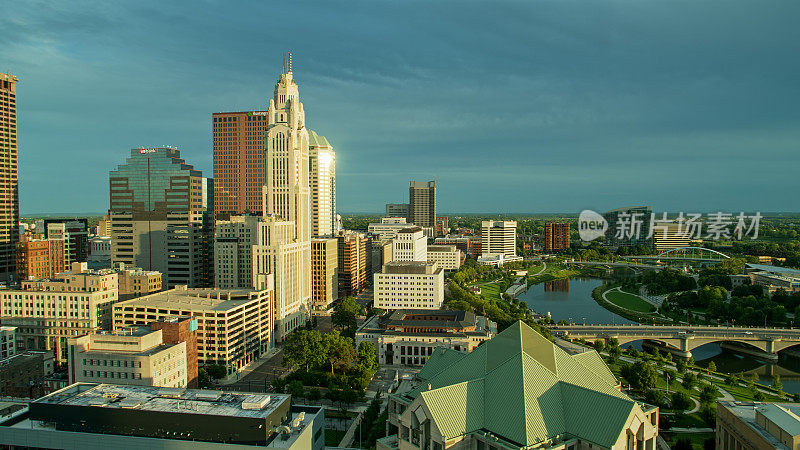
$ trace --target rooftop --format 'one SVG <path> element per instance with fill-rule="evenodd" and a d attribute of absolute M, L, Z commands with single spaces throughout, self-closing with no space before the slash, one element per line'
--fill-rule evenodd
<path fill-rule="evenodd" d="M 800 404 L 794 403 L 766 403 L 735 401 L 722 401 L 719 403 L 726 408 L 777 449 L 789 449 L 783 444 L 773 435 L 768 432 L 760 425 L 756 421 L 756 413 L 757 411 L 769 420 L 774 423 L 789 435 L 794 436 L 800 435 Z"/>
<path fill-rule="evenodd" d="M 170 290 L 148 295 L 125 301 L 116 303 L 115 306 L 143 306 L 159 308 L 178 308 L 186 310 L 206 310 L 225 311 L 239 306 L 262 296 L 266 291 L 251 289 L 224 289 L 202 288 L 176 288 Z"/>
<path fill-rule="evenodd" d="M 419 261 L 391 261 L 383 265 L 383 273 L 388 274 L 435 274 L 443 270 L 434 263 L 430 263 Z"/>
<path fill-rule="evenodd" d="M 800 277 L 800 270 L 796 269 L 789 268 L 769 265 L 748 263 L 747 266 L 748 268 L 753 269 L 760 271 L 767 272 L 778 275 L 791 278 L 796 278 Z"/>
<path fill-rule="evenodd" d="M 267 417 L 280 405 L 290 400 L 290 396 L 285 394 L 258 394 L 209 390 L 121 385 L 77 383 L 34 401 L 33 403 L 52 404 L 113 409 L 135 409 L 139 410 L 217 416 L 242 417 L 254 418 Z"/>

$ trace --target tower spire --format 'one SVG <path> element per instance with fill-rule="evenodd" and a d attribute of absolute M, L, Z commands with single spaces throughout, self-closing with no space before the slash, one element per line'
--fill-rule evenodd
<path fill-rule="evenodd" d="M 291 52 L 287 52 L 288 54 L 288 72 L 291 73 L 292 71 L 292 56 Z"/>

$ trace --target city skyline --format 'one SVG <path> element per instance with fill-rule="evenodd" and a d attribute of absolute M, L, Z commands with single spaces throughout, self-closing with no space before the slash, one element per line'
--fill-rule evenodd
<path fill-rule="evenodd" d="M 620 206 L 645 204 L 657 211 L 798 211 L 789 196 L 800 157 L 796 151 L 799 92 L 793 82 L 800 68 L 793 58 L 800 40 L 791 22 L 800 5 L 786 4 L 769 9 L 746 3 L 631 4 L 608 2 L 591 5 L 568 2 L 533 4 L 502 3 L 490 12 L 472 3 L 430 5 L 425 18 L 408 19 L 405 13 L 418 4 L 284 5 L 202 8 L 183 20 L 175 20 L 187 4 L 123 6 L 83 4 L 64 9 L 56 4 L 18 5 L 0 23 L 6 30 L 2 70 L 19 77 L 20 213 L 28 215 L 51 211 L 49 193 L 62 187 L 64 167 L 82 175 L 70 178 L 71 188 L 82 194 L 61 200 L 58 213 L 103 212 L 108 201 L 104 176 L 130 148 L 176 145 L 187 160 L 207 174 L 212 174 L 211 114 L 217 112 L 262 109 L 281 68 L 281 52 L 294 52 L 294 71 L 313 115 L 308 119 L 337 151 L 337 208 L 342 212 L 382 212 L 384 204 L 403 201 L 407 180 L 437 179 L 442 213 L 553 212 L 576 213 L 582 209 L 609 210 Z M 266 16 L 308 14 L 314 10 L 314 26 L 300 33 L 278 20 L 266 32 L 260 24 Z M 513 25 L 495 29 L 479 26 L 488 20 Z M 318 38 L 335 35 L 335 42 L 321 50 Z M 354 21 L 371 25 L 352 28 Z M 215 22 L 220 13 L 229 20 Z"/>

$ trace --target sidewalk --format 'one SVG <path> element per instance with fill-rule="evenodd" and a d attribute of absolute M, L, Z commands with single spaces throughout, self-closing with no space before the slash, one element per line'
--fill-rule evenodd
<path fill-rule="evenodd" d="M 280 350 L 279 348 L 272 348 L 270 351 L 257 360 L 249 364 L 240 371 L 231 374 L 220 380 L 217 380 L 217 384 L 221 386 L 233 384 L 239 381 L 250 373 L 256 368 L 260 366 L 278 354 Z"/>

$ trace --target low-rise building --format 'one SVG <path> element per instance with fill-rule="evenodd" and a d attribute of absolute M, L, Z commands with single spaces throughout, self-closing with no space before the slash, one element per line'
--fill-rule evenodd
<path fill-rule="evenodd" d="M 190 317 L 197 320 L 197 358 L 199 365 L 216 364 L 225 366 L 229 374 L 240 370 L 266 353 L 270 349 L 274 323 L 272 313 L 273 287 L 269 276 L 266 289 L 218 289 L 177 287 L 173 289 L 117 303 L 114 307 L 114 330 L 134 325 L 146 325 L 155 321 L 165 321 L 177 316 Z"/>
<path fill-rule="evenodd" d="M 118 329 L 114 332 L 95 333 L 69 339 L 69 384 L 77 382 L 102 383 L 106 382 L 146 386 L 175 387 L 187 387 L 188 382 L 187 371 L 187 347 L 186 342 L 170 344 L 164 342 L 162 330 L 154 330 L 148 327 L 133 326 Z"/>
<path fill-rule="evenodd" d="M 324 449 L 324 407 L 293 405 L 289 395 L 123 385 L 77 383 L 29 403 L 28 408 L 0 422 L 0 441 L 7 445 L 31 448 L 58 448 L 72 450 L 99 448 L 201 450 L 223 449 L 318 450 Z"/>
<path fill-rule="evenodd" d="M 0 360 L 13 356 L 16 352 L 16 327 L 6 326 L 0 326 Z"/>
<path fill-rule="evenodd" d="M 407 228 L 414 227 L 414 225 L 407 222 L 406 217 L 385 217 L 381 219 L 380 223 L 372 223 L 368 224 L 367 232 L 371 235 L 375 236 L 379 239 L 394 239 L 400 231 Z"/>
<path fill-rule="evenodd" d="M 338 245 L 338 240 L 335 238 L 311 238 L 311 253 L 312 259 L 311 263 L 312 273 L 312 307 L 316 310 L 324 310 L 335 301 L 338 299 L 338 259 L 337 255 Z"/>
<path fill-rule="evenodd" d="M 497 325 L 486 318 L 467 311 L 439 310 L 414 310 L 400 309 L 380 315 L 376 315 L 365 321 L 356 333 L 356 346 L 365 341 L 372 342 L 376 349 L 378 363 L 384 365 L 395 364 L 417 366 L 424 365 L 437 347 L 442 347 L 462 352 L 470 352 L 482 342 L 492 338 L 497 332 Z"/>
<path fill-rule="evenodd" d="M 466 255 L 476 259 L 482 254 L 481 239 L 479 236 L 451 236 L 436 238 L 434 242 L 437 245 L 454 245 Z"/>
<path fill-rule="evenodd" d="M 800 405 L 793 403 L 763 403 L 732 401 L 718 401 L 717 405 L 716 426 L 716 449 L 754 450 L 767 449 L 795 449 L 800 448 Z"/>
<path fill-rule="evenodd" d="M 140 268 L 127 268 L 124 264 L 120 263 L 116 270 L 118 276 L 119 294 L 120 300 L 125 300 L 153 293 L 158 292 L 162 289 L 162 276 L 161 272 L 144 270 Z"/>
<path fill-rule="evenodd" d="M 384 265 L 381 273 L 374 274 L 374 307 L 384 309 L 440 309 L 444 299 L 444 270 L 433 263 L 413 261 L 409 262 L 402 262 L 394 261 Z"/>
<path fill-rule="evenodd" d="M 497 267 L 502 267 L 505 263 L 519 261 L 523 260 L 523 258 L 518 256 L 507 256 L 502 253 L 484 253 L 476 260 L 479 264 Z"/>
<path fill-rule="evenodd" d="M 464 257 L 461 251 L 454 245 L 431 245 L 427 247 L 427 262 L 436 264 L 445 270 L 458 270 L 463 262 Z"/>
<path fill-rule="evenodd" d="M 800 292 L 800 270 L 783 267 L 760 264 L 747 264 L 745 268 L 745 272 L 751 280 L 752 284 L 762 286 L 771 294 L 775 293 L 778 289 L 782 289 L 788 293 Z"/>
<path fill-rule="evenodd" d="M 18 353 L 0 360 L 0 396 L 35 398 L 42 394 L 42 380 L 54 372 L 54 358 L 52 352 L 28 351 Z"/>
<path fill-rule="evenodd" d="M 557 450 L 596 449 L 618 450 L 629 449 L 656 449 L 658 433 L 658 408 L 635 401 L 620 390 L 620 384 L 598 354 L 592 350 L 571 356 L 522 322 L 517 322 L 468 354 L 444 348 L 436 349 L 417 375 L 417 385 L 410 390 L 391 394 L 387 405 L 390 435 L 377 441 L 377 450 L 412 449 L 549 449 Z"/>

